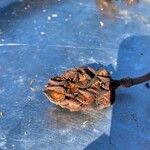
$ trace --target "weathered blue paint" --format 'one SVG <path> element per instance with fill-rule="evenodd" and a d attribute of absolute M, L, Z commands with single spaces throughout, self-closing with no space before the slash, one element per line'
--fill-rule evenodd
<path fill-rule="evenodd" d="M 120 78 L 126 76 L 132 76 L 141 75 L 149 71 L 150 65 L 150 61 L 149 57 L 150 53 L 150 8 L 150 2 L 145 0 L 141 1 L 135 5 L 131 6 L 127 6 L 119 1 L 115 2 L 118 8 L 117 13 L 111 18 L 107 16 L 99 10 L 94 0 L 81 0 L 77 1 L 73 0 L 63 0 L 59 1 L 51 0 L 1 0 L 0 5 L 0 149 L 5 150 L 63 150 L 80 150 L 84 149 L 93 150 L 99 149 L 108 150 L 114 149 L 121 150 L 150 150 L 150 90 L 146 88 L 144 84 L 128 89 L 121 89 L 117 91 L 116 102 L 114 106 L 102 111 L 98 110 L 87 113 L 71 113 L 53 105 L 46 99 L 41 90 L 34 92 L 30 89 L 30 82 L 34 79 L 36 80 L 33 86 L 37 89 L 42 89 L 49 77 L 62 73 L 66 69 L 76 66 L 85 65 L 91 65 L 98 69 L 102 65 L 111 71 L 114 78 Z"/>

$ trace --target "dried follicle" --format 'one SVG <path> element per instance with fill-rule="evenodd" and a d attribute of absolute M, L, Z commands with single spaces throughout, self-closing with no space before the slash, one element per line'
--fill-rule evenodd
<path fill-rule="evenodd" d="M 45 87 L 45 94 L 49 100 L 57 105 L 62 106 L 60 107 L 68 109 L 71 111 L 91 110 L 96 105 L 100 105 L 105 108 L 111 105 L 111 93 L 110 84 L 111 78 L 109 74 L 105 69 L 101 69 L 97 71 L 90 67 L 81 67 L 79 68 L 74 68 L 67 71 L 59 77 L 54 77 L 50 79 Z"/>

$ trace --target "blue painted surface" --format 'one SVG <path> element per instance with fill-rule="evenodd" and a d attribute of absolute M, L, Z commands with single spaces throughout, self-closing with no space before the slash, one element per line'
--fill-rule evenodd
<path fill-rule="evenodd" d="M 109 8 L 115 10 L 113 14 L 108 11 L 98 9 L 99 1 L 89 0 L 71 1 L 42 0 L 21 0 L 23 1 L 2 0 L 0 3 L 0 149 L 5 150 L 60 150 L 62 149 L 69 150 L 73 149 L 78 150 L 84 149 L 93 150 L 100 149 L 109 150 L 113 149 L 122 150 L 149 150 L 150 148 L 150 90 L 146 88 L 144 84 L 130 89 L 120 89 L 117 91 L 116 102 L 113 107 L 103 110 L 96 110 L 93 112 L 75 113 L 71 113 L 53 105 L 46 99 L 41 90 L 49 77 L 62 73 L 66 69 L 76 66 L 87 65 L 91 65 L 98 69 L 102 65 L 112 72 L 113 78 L 120 78 L 126 76 L 137 76 L 149 72 L 150 64 L 150 48 L 149 44 L 150 40 L 150 2 L 145 0 L 131 6 L 127 6 L 125 2 L 119 1 L 109 4 Z M 33 92 L 30 88 L 30 82 L 35 79 L 34 87 L 40 90 Z"/>

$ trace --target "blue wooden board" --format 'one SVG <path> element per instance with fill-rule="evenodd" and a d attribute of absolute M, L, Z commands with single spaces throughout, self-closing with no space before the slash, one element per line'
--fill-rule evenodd
<path fill-rule="evenodd" d="M 112 73 L 112 77 L 116 79 L 128 76 L 138 76 L 150 71 L 150 8 L 150 0 L 144 0 L 129 7 L 124 1 L 114 1 L 108 4 L 108 9 L 102 8 L 102 1 L 88 0 L 58 0 L 1 0 L 0 3 L 0 149 L 5 150 L 101 150 L 99 149 L 108 150 L 114 149 L 121 150 L 150 150 L 150 90 L 144 84 L 127 89 L 120 89 L 117 91 L 116 102 L 112 107 L 104 110 L 96 110 L 92 112 L 72 113 L 55 106 L 48 101 L 41 91 L 50 77 L 57 75 L 70 68 L 77 66 L 90 65 L 97 69 L 102 66 L 106 68 Z M 30 89 L 30 81 L 35 80 L 33 87 L 38 90 L 35 92 Z"/>

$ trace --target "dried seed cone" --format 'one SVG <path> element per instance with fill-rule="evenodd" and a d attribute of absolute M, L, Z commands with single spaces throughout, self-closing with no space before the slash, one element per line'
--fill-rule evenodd
<path fill-rule="evenodd" d="M 85 108 L 94 108 L 95 106 L 99 106 L 103 108 L 109 107 L 112 103 L 114 99 L 114 91 L 111 90 L 111 78 L 109 72 L 104 69 L 100 69 L 97 71 L 90 67 L 81 67 L 79 68 L 74 68 L 67 71 L 63 74 L 58 77 L 51 78 L 48 82 L 45 87 L 45 91 L 44 92 L 46 96 L 49 100 L 55 104 L 60 106 L 63 108 L 69 109 L 71 111 L 78 111 L 85 110 Z"/>

